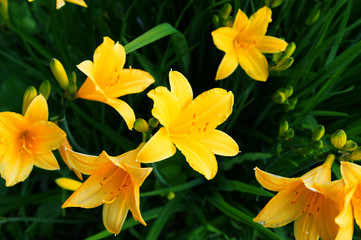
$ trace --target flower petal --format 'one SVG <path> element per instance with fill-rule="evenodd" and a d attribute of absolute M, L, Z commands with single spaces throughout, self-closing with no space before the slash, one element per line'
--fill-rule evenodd
<path fill-rule="evenodd" d="M 56 9 L 59 9 L 65 5 L 65 1 L 63 0 L 57 0 L 56 5 Z"/>
<path fill-rule="evenodd" d="M 361 200 L 360 202 L 361 196 L 361 187 L 359 184 L 356 189 L 352 198 L 352 204 L 354 216 L 356 222 L 359 227 L 361 227 Z"/>
<path fill-rule="evenodd" d="M 87 7 L 86 3 L 82 0 L 65 0 L 68 2 L 79 5 L 83 7 Z"/>
<path fill-rule="evenodd" d="M 258 49 L 254 48 L 249 48 L 251 49 L 245 50 L 240 49 L 237 53 L 238 55 L 238 61 L 241 66 L 250 77 L 256 80 L 261 81 L 266 81 L 268 77 L 269 74 L 268 65 L 267 59 L 265 57 Z"/>
<path fill-rule="evenodd" d="M 190 166 L 196 171 L 202 174 L 209 180 L 213 178 L 216 174 L 218 169 L 217 162 L 215 157 L 211 150 L 202 144 L 196 141 L 189 140 L 187 143 L 175 143 L 176 147 L 180 150 L 185 157 Z"/>
<path fill-rule="evenodd" d="M 86 60 L 77 65 L 78 69 L 81 71 L 91 79 L 94 81 L 95 79 L 94 66 L 93 62 L 89 60 Z"/>
<path fill-rule="evenodd" d="M 295 239 L 300 240 L 317 240 L 319 239 L 319 235 L 317 231 L 315 220 L 313 216 L 314 215 L 303 214 L 303 215 L 296 219 L 294 225 L 294 233 Z"/>
<path fill-rule="evenodd" d="M 119 70 L 122 69 L 123 69 L 126 59 L 126 53 L 124 48 L 118 41 L 114 46 L 115 61 L 115 65 Z"/>
<path fill-rule="evenodd" d="M 229 76 L 234 72 L 239 64 L 236 53 L 233 51 L 232 51 L 225 54 L 218 68 L 216 75 L 216 80 L 221 80 L 228 77 Z"/>
<path fill-rule="evenodd" d="M 268 24 L 272 21 L 271 17 L 272 13 L 271 9 L 265 6 L 260 9 L 249 18 L 249 24 L 245 30 L 249 35 L 256 36 L 264 36 L 267 30 Z"/>
<path fill-rule="evenodd" d="M 107 230 L 108 231 L 112 233 L 117 234 L 119 233 L 123 225 L 127 215 L 129 208 L 125 197 L 122 194 L 122 196 L 116 199 L 111 203 L 105 203 L 103 207 L 103 221 L 104 225 Z"/>
<path fill-rule="evenodd" d="M 60 169 L 60 168 L 56 159 L 53 153 L 51 152 L 47 152 L 49 153 L 39 154 L 35 154 L 34 157 L 34 165 L 37 167 L 47 170 L 56 170 Z"/>
<path fill-rule="evenodd" d="M 154 169 L 152 168 L 140 168 L 124 164 L 125 168 L 125 170 L 129 175 L 133 184 L 134 187 L 139 188 L 151 172 Z"/>
<path fill-rule="evenodd" d="M 297 182 L 302 183 L 302 180 L 299 178 L 288 178 L 272 174 L 261 170 L 257 167 L 255 169 L 255 175 L 258 182 L 265 188 L 272 191 L 280 191 L 284 189 L 291 184 Z"/>
<path fill-rule="evenodd" d="M 170 71 L 169 74 L 169 78 L 171 93 L 178 97 L 178 102 L 180 110 L 182 110 L 192 102 L 193 98 L 193 92 L 191 86 L 188 81 L 184 76 L 184 75 L 179 72 L 175 71 Z"/>
<path fill-rule="evenodd" d="M 82 184 L 82 182 L 68 178 L 57 178 L 55 181 L 57 185 L 64 189 L 72 191 L 76 191 Z"/>
<path fill-rule="evenodd" d="M 41 121 L 47 121 L 48 119 L 48 107 L 46 99 L 41 95 L 39 95 L 33 99 L 29 105 L 25 113 L 24 117 L 30 121 L 32 122 Z"/>
<path fill-rule="evenodd" d="M 59 148 L 58 149 L 60 155 L 62 159 L 67 166 L 70 170 L 74 171 L 74 172 L 80 180 L 84 180 L 83 179 L 81 172 L 73 168 L 70 164 L 67 156 L 66 149 L 72 150 L 72 148 L 67 139 L 66 137 L 62 142 Z"/>
<path fill-rule="evenodd" d="M 234 51 L 234 47 L 233 42 L 238 33 L 235 29 L 228 27 L 222 27 L 215 30 L 211 33 L 213 38 L 213 41 L 216 46 L 218 49 L 227 53 L 233 51 Z"/>
<path fill-rule="evenodd" d="M 163 126 L 157 132 L 143 147 L 140 151 L 137 157 L 138 161 L 142 162 L 143 163 L 150 163 L 159 161 L 163 160 L 172 156 L 176 153 L 176 149 L 172 142 L 170 140 L 166 130 Z"/>
<path fill-rule="evenodd" d="M 125 196 L 130 210 L 131 210 L 134 220 L 138 221 L 144 225 L 145 226 L 147 225 L 141 215 L 140 210 L 140 202 L 139 191 L 139 187 L 134 187 L 133 185 L 133 188 L 126 192 Z"/>
<path fill-rule="evenodd" d="M 227 156 L 234 156 L 238 154 L 239 152 L 239 148 L 236 142 L 227 134 L 219 130 L 215 129 L 213 130 L 209 130 L 205 135 L 200 138 L 199 139 L 200 142 L 211 150 L 214 154 L 218 155 Z"/>
<path fill-rule="evenodd" d="M 358 165 L 350 162 L 343 162 L 345 161 L 341 162 L 341 170 L 342 178 L 346 185 L 350 187 L 357 185 L 360 183 L 361 183 L 361 166 Z"/>
<path fill-rule="evenodd" d="M 285 50 L 288 44 L 288 43 L 281 39 L 275 37 L 269 36 L 265 36 L 258 41 L 257 40 L 255 47 L 261 51 L 263 53 L 277 53 Z"/>
<path fill-rule="evenodd" d="M 94 80 L 95 80 L 97 84 L 101 85 L 106 81 L 107 81 L 109 77 L 113 72 L 117 66 L 115 66 L 115 60 L 114 41 L 108 37 L 104 37 L 103 39 L 103 43 L 97 47 L 97 48 L 94 53 L 93 59 L 94 65 Z"/>
<path fill-rule="evenodd" d="M 122 117 L 125 121 L 129 129 L 132 129 L 135 121 L 135 115 L 133 110 L 127 103 L 122 100 L 113 98 L 109 98 L 106 103 L 114 108 Z"/>
<path fill-rule="evenodd" d="M 103 165 L 110 162 L 109 161 L 109 160 L 101 158 L 97 156 L 93 156 L 79 153 L 73 151 L 69 149 L 65 149 L 66 154 L 69 165 L 74 169 L 81 172 L 82 173 L 87 175 L 91 175 Z"/>
<path fill-rule="evenodd" d="M 338 209 L 336 205 L 331 199 L 325 198 L 324 199 L 322 203 L 322 207 L 319 208 L 319 213 L 318 211 L 315 215 L 314 213 L 317 230 L 319 234 L 321 239 L 335 239 L 337 235 L 339 228 L 337 224 L 335 222 L 335 218 L 337 217 L 338 213 Z"/>
<path fill-rule="evenodd" d="M 339 214 L 335 220 L 335 221 L 338 225 L 339 227 L 340 225 L 336 238 L 334 239 L 339 240 L 348 239 L 352 239 L 354 227 L 354 220 L 352 212 L 352 207 L 350 203 L 348 203 L 344 208 L 344 214 L 341 218 Z"/>
<path fill-rule="evenodd" d="M 245 13 L 244 13 L 239 9 L 236 16 L 232 28 L 239 32 L 240 32 L 244 30 L 248 25 L 248 18 Z"/>
<path fill-rule="evenodd" d="M 12 112 L 0 112 L 0 142 L 2 142 L 6 144 L 12 144 L 19 136 L 22 133 L 27 129 L 30 124 L 31 123 L 20 114 Z"/>

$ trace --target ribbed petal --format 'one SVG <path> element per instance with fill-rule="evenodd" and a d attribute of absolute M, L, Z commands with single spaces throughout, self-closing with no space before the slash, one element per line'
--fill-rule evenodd
<path fill-rule="evenodd" d="M 88 60 L 86 60 L 77 65 L 78 69 L 81 71 L 91 79 L 94 81 L 95 81 L 94 65 L 92 61 Z"/>
<path fill-rule="evenodd" d="M 247 30 L 248 35 L 257 36 L 264 36 L 267 30 L 268 24 L 273 20 L 271 19 L 272 11 L 268 7 L 264 7 L 260 9 L 249 18 L 249 24 L 245 30 L 246 32 Z"/>
<path fill-rule="evenodd" d="M 294 231 L 295 239 L 300 240 L 318 240 L 319 236 L 316 225 L 313 215 L 303 214 L 303 215 L 296 219 L 294 223 Z"/>
<path fill-rule="evenodd" d="M 221 80 L 228 77 L 229 76 L 235 71 L 239 63 L 237 57 L 236 53 L 233 51 L 229 51 L 231 52 L 226 53 L 221 62 L 218 68 L 216 75 L 216 80 Z"/>
<path fill-rule="evenodd" d="M 239 148 L 236 142 L 227 134 L 223 132 L 216 129 L 212 130 L 209 130 L 205 135 L 200 138 L 199 139 L 200 142 L 211 150 L 214 154 L 224 156 L 234 156 L 238 154 L 239 152 Z"/>
<path fill-rule="evenodd" d="M 152 115 L 159 120 L 160 123 L 164 126 L 168 127 L 178 116 L 180 110 L 180 106 L 179 106 L 177 101 L 177 97 L 168 90 L 167 88 L 163 87 L 157 87 L 149 92 L 148 95 L 154 102 L 154 105 L 152 111 Z"/>
<path fill-rule="evenodd" d="M 73 151 L 69 149 L 66 149 L 66 154 L 69 165 L 74 169 L 81 172 L 82 173 L 87 175 L 91 175 L 103 165 L 109 163 L 109 160 L 101 158 L 97 156 L 93 156 L 79 153 Z"/>
<path fill-rule="evenodd" d="M 190 166 L 196 171 L 202 174 L 209 180 L 213 178 L 216 174 L 218 169 L 216 158 L 209 148 L 200 143 L 195 141 L 190 140 L 186 143 L 175 143 L 177 148 L 182 152 Z"/>
<path fill-rule="evenodd" d="M 46 99 L 41 95 L 39 95 L 33 99 L 29 105 L 25 113 L 24 117 L 30 121 L 32 122 L 41 121 L 47 121 L 48 119 L 48 107 Z"/>
<path fill-rule="evenodd" d="M 350 203 L 348 203 L 344 208 L 344 212 L 343 217 L 340 217 L 340 214 L 335 220 L 335 222 L 340 226 L 339 230 L 335 239 L 337 240 L 352 239 L 354 227 L 354 220 L 352 212 L 352 207 Z"/>
<path fill-rule="evenodd" d="M 64 189 L 72 191 L 76 191 L 82 184 L 82 182 L 68 178 L 57 178 L 55 181 L 57 185 Z"/>
<path fill-rule="evenodd" d="M 87 4 L 82 0 L 65 0 L 68 2 L 79 5 L 83 7 L 87 7 Z"/>
<path fill-rule="evenodd" d="M 108 231 L 112 233 L 117 234 L 119 233 L 123 225 L 127 215 L 129 208 L 125 197 L 122 194 L 122 196 L 116 199 L 111 203 L 105 203 L 103 207 L 103 221 L 104 225 L 107 230 Z"/>
<path fill-rule="evenodd" d="M 73 168 L 70 164 L 66 153 L 66 149 L 72 150 L 72 148 L 67 139 L 68 138 L 65 138 L 58 149 L 60 155 L 62 159 L 67 166 L 70 170 L 74 171 L 74 172 L 80 180 L 84 180 L 83 179 L 81 172 Z"/>
<path fill-rule="evenodd" d="M 178 102 L 180 110 L 182 110 L 192 102 L 193 98 L 193 92 L 191 86 L 188 81 L 184 76 L 184 75 L 177 71 L 170 71 L 169 74 L 169 78 L 171 93 L 178 97 Z"/>
<path fill-rule="evenodd" d="M 338 226 L 335 222 L 335 218 L 337 217 L 338 213 L 338 209 L 335 203 L 331 200 L 327 198 L 324 198 L 322 205 L 319 209 L 319 212 L 314 215 L 317 229 L 317 231 L 319 234 L 321 239 L 330 240 L 332 240 L 336 238 L 338 231 L 339 227 Z"/>
<path fill-rule="evenodd" d="M 116 67 L 115 64 L 115 60 L 114 41 L 112 40 L 108 37 L 104 37 L 103 39 L 103 43 L 97 47 L 97 48 L 94 53 L 93 59 L 94 65 L 94 74 L 95 80 L 97 84 L 102 85 L 107 81 L 109 77 L 114 71 Z"/>
<path fill-rule="evenodd" d="M 176 153 L 176 149 L 172 142 L 170 140 L 166 130 L 163 126 L 157 132 L 143 147 L 140 151 L 137 158 L 139 162 L 146 163 L 150 163 L 159 161 L 163 160 L 172 156 Z"/>
<path fill-rule="evenodd" d="M 244 30 L 248 25 L 248 17 L 239 9 L 236 16 L 235 21 L 234 19 L 233 27 L 236 31 L 240 32 Z"/>
<path fill-rule="evenodd" d="M 106 103 L 114 108 L 122 117 L 125 121 L 129 129 L 132 129 L 135 121 L 135 115 L 133 110 L 127 103 L 122 100 L 119 99 L 109 98 Z"/>
<path fill-rule="evenodd" d="M 266 81 L 268 77 L 269 74 L 268 65 L 267 59 L 265 57 L 258 49 L 254 48 L 251 48 L 247 50 L 241 50 L 241 49 L 237 52 L 238 56 L 238 60 L 241 66 L 250 77 L 256 80 L 261 81 Z"/>
<path fill-rule="evenodd" d="M 56 159 L 53 153 L 51 152 L 47 153 L 41 154 L 35 154 L 34 157 L 34 165 L 37 167 L 47 170 L 56 170 L 60 169 L 60 168 Z"/>
<path fill-rule="evenodd" d="M 65 5 L 65 1 L 63 0 L 57 0 L 56 4 L 56 8 L 59 9 Z"/>
<path fill-rule="evenodd" d="M 213 38 L 213 41 L 217 48 L 222 51 L 226 52 L 226 53 L 234 50 L 234 47 L 233 42 L 238 33 L 235 29 L 228 27 L 222 27 L 215 30 L 211 33 Z"/>
<path fill-rule="evenodd" d="M 255 175 L 258 182 L 265 188 L 272 191 L 280 191 L 284 189 L 293 183 L 298 182 L 302 185 L 302 180 L 299 178 L 288 178 L 272 174 L 261 170 L 257 167 L 255 169 Z"/>
<path fill-rule="evenodd" d="M 125 197 L 126 197 L 129 208 L 131 210 L 134 220 L 138 221 L 144 225 L 145 226 L 147 225 L 141 215 L 140 210 L 140 204 L 139 189 L 138 187 L 134 187 L 127 192 L 126 191 Z"/>
<path fill-rule="evenodd" d="M 258 41 L 257 40 L 255 47 L 261 51 L 263 53 L 277 53 L 285 50 L 288 44 L 288 43 L 281 39 L 275 37 L 269 36 L 265 36 Z"/>
<path fill-rule="evenodd" d="M 123 69 L 126 59 L 126 53 L 124 48 L 118 41 L 114 46 L 114 52 L 115 60 L 114 58 L 116 68 L 121 69 Z"/>
<path fill-rule="evenodd" d="M 2 142 L 5 144 L 11 144 L 14 142 L 12 141 L 17 141 L 18 137 L 27 129 L 30 124 L 30 122 L 21 115 L 17 113 L 11 112 L 1 112 L 0 115 L 0 142 Z"/>

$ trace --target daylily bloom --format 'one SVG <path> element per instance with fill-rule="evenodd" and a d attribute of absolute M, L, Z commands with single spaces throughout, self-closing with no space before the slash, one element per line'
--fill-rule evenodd
<path fill-rule="evenodd" d="M 315 168 L 302 176 L 298 178 L 288 178 L 275 175 L 262 171 L 256 167 L 255 171 L 257 180 L 262 186 L 269 190 L 278 192 L 268 203 L 256 217 L 254 221 L 263 225 L 263 226 L 272 228 L 281 227 L 295 220 L 294 227 L 295 239 L 313 239 L 317 240 L 319 237 L 324 240 L 330 239 L 349 239 L 343 237 L 348 236 L 348 234 L 353 225 L 342 228 L 334 222 L 339 213 L 339 205 L 331 199 L 322 186 L 331 183 L 331 166 L 335 158 L 334 155 L 329 155 L 323 165 Z"/>
<path fill-rule="evenodd" d="M 74 169 L 69 161 L 68 157 L 66 153 L 66 149 L 72 150 L 72 148 L 70 144 L 67 139 L 66 137 L 62 142 L 59 148 L 58 149 L 60 155 L 62 159 L 69 169 L 73 171 L 80 180 L 83 180 L 82 175 L 80 171 L 76 169 Z"/>
<path fill-rule="evenodd" d="M 87 7 L 87 4 L 83 1 L 85 0 L 57 0 L 56 3 L 56 8 L 59 9 L 65 5 L 65 1 L 75 4 L 79 5 L 83 7 Z M 28 0 L 29 2 L 33 2 L 35 0 Z"/>
<path fill-rule="evenodd" d="M 154 78 L 148 73 L 144 71 L 136 69 L 124 69 L 123 67 L 125 63 L 126 55 L 124 48 L 117 41 L 116 45 L 109 37 L 104 37 L 104 41 L 95 51 L 93 58 L 93 62 L 87 60 L 77 65 L 80 70 L 88 76 L 88 77 L 77 93 L 77 97 L 90 100 L 103 102 L 113 107 L 124 119 L 129 129 L 132 129 L 135 119 L 135 114 L 131 107 L 125 102 L 116 98 L 129 94 L 142 92 L 147 87 L 154 82 Z"/>
<path fill-rule="evenodd" d="M 272 11 L 267 7 L 262 7 L 248 19 L 246 15 L 239 9 L 232 27 L 221 27 L 212 32 L 213 41 L 217 48 L 225 52 L 225 55 L 220 64 L 216 74 L 216 80 L 224 79 L 233 73 L 239 64 L 251 78 L 261 81 L 266 81 L 269 74 L 267 58 L 261 53 L 277 53 L 285 50 L 287 43 L 283 40 L 270 36 L 265 36 L 267 30 L 268 24 L 272 21 L 271 17 Z"/>
<path fill-rule="evenodd" d="M 208 179 L 212 179 L 218 171 L 217 162 L 214 154 L 225 156 L 233 156 L 239 153 L 239 149 L 237 143 L 227 134 L 215 128 L 226 120 L 232 111 L 233 103 L 233 94 L 223 89 L 217 88 L 212 89 L 203 93 L 193 100 L 193 94 L 192 89 L 188 81 L 181 73 L 174 71 L 170 71 L 169 76 L 171 91 L 164 87 L 158 87 L 147 94 L 154 102 L 154 106 L 152 110 L 152 114 L 163 125 L 151 139 L 147 142 L 138 155 L 138 161 L 145 163 L 149 163 L 159 161 L 168 158 L 175 154 L 176 150 L 175 146 L 181 151 L 192 168 L 202 174 Z"/>
<path fill-rule="evenodd" d="M 59 147 L 66 135 L 56 124 L 48 121 L 48 107 L 45 99 L 41 94 L 32 100 L 24 115 L 12 112 L 0 112 L 0 169 L 1 175 L 6 181 L 6 186 L 11 186 L 26 179 L 29 175 L 34 165 L 47 170 L 55 170 L 60 168 L 52 152 Z"/>
<path fill-rule="evenodd" d="M 108 231 L 115 234 L 119 234 L 129 209 L 132 213 L 134 219 L 140 221 L 143 225 L 147 225 L 141 216 L 139 204 L 139 189 L 145 179 L 151 172 L 153 168 L 140 168 L 140 162 L 137 161 L 137 154 L 144 144 L 143 142 L 134 150 L 128 152 L 116 157 L 112 157 L 103 151 L 99 156 L 91 156 L 74 152 L 70 150 L 66 150 L 68 157 L 71 161 L 72 167 L 90 176 L 66 201 L 62 207 L 72 207 L 93 208 L 103 204 L 103 223 Z"/>

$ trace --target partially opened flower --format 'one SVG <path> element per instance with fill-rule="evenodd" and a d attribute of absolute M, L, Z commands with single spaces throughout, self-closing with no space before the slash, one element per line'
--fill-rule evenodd
<path fill-rule="evenodd" d="M 65 5 L 65 1 L 75 4 L 79 5 L 83 7 L 87 7 L 87 4 L 83 1 L 85 0 L 56 0 L 56 8 L 59 9 Z M 35 0 L 28 0 L 29 2 L 33 2 Z"/>
<path fill-rule="evenodd" d="M 246 15 L 239 9 L 232 27 L 222 27 L 212 32 L 213 41 L 217 48 L 225 52 L 225 55 L 222 60 L 217 71 L 216 80 L 220 80 L 226 78 L 234 72 L 239 64 L 251 78 L 261 81 L 266 81 L 269 74 L 267 58 L 261 53 L 277 53 L 285 50 L 287 43 L 283 40 L 270 36 L 265 36 L 268 25 L 271 21 L 271 10 L 267 7 L 262 7 L 248 19 Z"/>
<path fill-rule="evenodd" d="M 148 93 L 148 96 L 153 99 L 154 105 L 152 112 L 153 116 L 158 119 L 163 126 L 157 132 L 145 145 L 139 153 L 138 158 L 139 162 L 149 163 L 159 161 L 167 158 L 175 154 L 177 148 L 181 151 L 192 168 L 202 174 L 208 179 L 212 179 L 218 171 L 217 162 L 214 154 L 225 156 L 233 156 L 239 153 L 239 149 L 237 143 L 227 134 L 215 128 L 226 120 L 232 111 L 233 103 L 233 94 L 223 89 L 215 88 L 200 94 L 194 101 L 192 89 L 186 78 L 180 73 L 172 70 L 169 74 L 170 85 L 171 91 L 164 87 L 158 87 Z"/>
<path fill-rule="evenodd" d="M 126 55 L 124 48 L 117 41 L 116 45 L 109 37 L 104 37 L 103 43 L 95 50 L 93 62 L 87 60 L 81 63 L 77 66 L 80 70 L 88 76 L 88 77 L 77 93 L 77 97 L 81 98 L 105 103 L 113 107 L 124 119 L 129 129 L 132 129 L 135 119 L 135 114 L 131 107 L 126 102 L 116 98 L 129 94 L 142 92 L 147 87 L 154 82 L 153 77 L 148 73 L 144 71 L 130 68 L 125 70 L 123 67 L 125 63 Z"/>
<path fill-rule="evenodd" d="M 32 100 L 24 115 L 12 112 L 0 112 L 0 169 L 1 175 L 6 181 L 6 186 L 11 186 L 26 179 L 32 170 L 33 165 L 48 170 L 55 170 L 60 168 L 52 152 L 59 147 L 66 135 L 56 124 L 48 121 L 48 107 L 45 99 L 41 94 Z"/>
<path fill-rule="evenodd" d="M 339 213 L 339 205 L 331 199 L 322 186 L 331 183 L 331 172 L 330 168 L 334 160 L 334 155 L 329 155 L 324 164 L 315 168 L 302 176 L 298 178 L 286 178 L 268 173 L 256 168 L 256 177 L 259 183 L 267 189 L 278 192 L 268 203 L 256 217 L 254 221 L 261 224 L 266 227 L 281 227 L 295 220 L 294 227 L 294 232 L 296 239 L 313 239 L 317 240 L 319 237 L 324 240 L 330 239 L 351 239 L 349 233 L 353 225 L 342 228 L 336 224 L 335 219 Z"/>
<path fill-rule="evenodd" d="M 141 143 L 136 150 L 133 150 L 116 157 L 112 157 L 104 152 L 99 156 L 91 156 L 74 152 L 70 150 L 66 150 L 73 168 L 91 176 L 66 200 L 62 207 L 72 207 L 93 208 L 103 204 L 103 223 L 108 231 L 115 234 L 119 233 L 129 210 L 131 211 L 134 219 L 140 221 L 143 225 L 147 225 L 141 216 L 140 209 L 139 189 L 145 179 L 151 172 L 153 168 L 141 168 L 136 156 L 145 143 Z"/>

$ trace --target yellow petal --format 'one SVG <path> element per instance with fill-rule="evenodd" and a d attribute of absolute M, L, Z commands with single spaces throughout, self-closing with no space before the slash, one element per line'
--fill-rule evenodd
<path fill-rule="evenodd" d="M 101 85 L 106 81 L 107 81 L 110 75 L 111 74 L 112 74 L 115 69 L 115 60 L 114 41 L 112 40 L 108 37 L 104 37 L 103 39 L 103 43 L 97 47 L 97 48 L 94 53 L 93 59 L 94 65 L 94 75 L 96 83 Z"/>
<path fill-rule="evenodd" d="M 132 129 L 135 121 L 135 115 L 133 109 L 125 102 L 119 99 L 117 99 L 109 98 L 106 103 L 114 108 L 122 117 L 125 121 L 129 129 Z"/>
<path fill-rule="evenodd" d="M 175 71 L 170 71 L 169 74 L 169 78 L 171 93 L 178 97 L 178 102 L 180 110 L 182 110 L 192 102 L 193 98 L 193 92 L 191 86 L 188 81 L 184 76 L 184 75 L 179 72 Z"/>
<path fill-rule="evenodd" d="M 342 178 L 347 186 L 351 187 L 360 183 L 361 183 L 361 166 L 358 165 L 350 162 L 341 162 L 341 170 Z"/>
<path fill-rule="evenodd" d="M 66 136 L 65 132 L 58 127 L 57 125 L 52 122 L 39 121 L 32 124 L 29 128 L 26 133 L 27 138 L 31 138 L 32 150 L 34 154 L 41 154 L 48 153 L 58 148 Z"/>
<path fill-rule="evenodd" d="M 213 178 L 216 174 L 218 169 L 217 162 L 215 157 L 211 150 L 202 144 L 196 141 L 189 140 L 187 143 L 175 143 L 177 147 L 182 153 L 185 157 L 190 166 L 196 171 L 202 174 L 209 180 Z"/>
<path fill-rule="evenodd" d="M 72 191 L 76 191 L 82 184 L 82 182 L 68 178 L 57 178 L 55 181 L 57 185 L 64 189 Z"/>
<path fill-rule="evenodd" d="M 238 61 L 241 66 L 250 77 L 256 80 L 261 81 L 266 81 L 268 77 L 269 73 L 268 68 L 268 63 L 266 58 L 265 57 L 258 49 L 254 48 L 249 48 L 251 49 L 245 50 L 240 49 L 237 53 L 238 55 Z"/>
<path fill-rule="evenodd" d="M 105 227 L 110 233 L 119 234 L 120 231 L 123 225 L 127 215 L 129 208 L 125 198 L 123 194 L 122 196 L 111 203 L 105 203 L 103 207 L 103 222 Z"/>
<path fill-rule="evenodd" d="M 272 191 L 280 191 L 284 189 L 291 184 L 297 182 L 302 183 L 301 179 L 299 178 L 288 178 L 272 174 L 261 170 L 257 167 L 255 169 L 255 175 L 258 182 L 265 188 Z"/>
<path fill-rule="evenodd" d="M 316 225 L 313 215 L 303 214 L 303 215 L 296 219 L 294 223 L 294 233 L 295 239 L 300 240 L 318 240 L 319 236 Z"/>
<path fill-rule="evenodd" d="M 79 153 L 73 151 L 69 149 L 65 149 L 66 154 L 69 165 L 74 169 L 75 169 L 86 175 L 91 175 L 103 165 L 109 163 L 109 160 L 101 158 L 97 156 L 93 156 Z"/>
<path fill-rule="evenodd" d="M 176 151 L 176 149 L 172 142 L 170 140 L 166 130 L 163 126 L 156 133 L 143 147 L 140 151 L 137 157 L 138 161 L 142 162 L 143 163 L 150 163 L 160 161 L 170 157 L 174 155 Z"/>
<path fill-rule="evenodd" d="M 31 123 L 21 115 L 17 113 L 11 112 L 0 112 L 0 142 L 6 143 L 7 144 L 11 144 L 18 139 L 19 135 L 25 131 Z"/>
<path fill-rule="evenodd" d="M 95 81 L 88 77 L 87 79 L 80 88 L 77 93 L 77 97 L 84 99 L 95 101 L 106 102 L 107 100 L 107 98 L 104 93 L 102 89 L 96 84 L 95 85 Z"/>
<path fill-rule="evenodd" d="M 126 172 L 128 173 L 130 177 L 134 187 L 138 187 L 139 188 L 151 172 L 153 168 L 141 168 L 135 167 L 128 165 L 125 164 L 124 163 Z"/>
<path fill-rule="evenodd" d="M 94 66 L 93 62 L 89 60 L 86 60 L 77 65 L 78 69 L 80 70 L 91 79 L 94 80 L 95 80 Z"/>
<path fill-rule="evenodd" d="M 321 187 L 328 184 L 331 182 L 331 165 L 329 165 L 327 160 L 325 163 L 320 166 L 317 167 L 308 172 L 301 177 L 306 187 L 313 191 L 319 192 L 325 194 L 325 190 Z M 334 156 L 332 154 L 333 158 L 334 160 Z"/>
<path fill-rule="evenodd" d="M 352 239 L 353 232 L 354 228 L 354 220 L 352 212 L 352 208 L 351 203 L 349 203 L 345 205 L 343 210 L 344 214 L 343 213 L 341 217 L 339 214 L 335 220 L 335 221 L 340 227 L 339 226 L 339 230 L 335 239 L 337 240 Z"/>
<path fill-rule="evenodd" d="M 34 98 L 28 107 L 25 113 L 24 117 L 30 121 L 32 122 L 41 121 L 47 121 L 48 119 L 48 107 L 46 99 L 41 95 L 38 95 L 38 96 Z"/>
<path fill-rule="evenodd" d="M 335 223 L 335 219 L 338 214 L 338 209 L 336 205 L 331 199 L 325 198 L 324 199 L 322 203 L 322 207 L 319 208 L 319 213 L 318 211 L 315 215 L 314 213 L 317 230 L 319 234 L 321 239 L 329 239 L 331 240 L 336 238 L 339 228 L 337 224 Z"/>
<path fill-rule="evenodd" d="M 238 154 L 239 152 L 239 148 L 236 142 L 227 134 L 223 132 L 216 129 L 208 131 L 204 136 L 202 136 L 199 140 L 200 142 L 211 150 L 214 154 L 224 156 L 234 156 Z"/>
<path fill-rule="evenodd" d="M 229 51 L 231 52 L 226 53 L 221 62 L 218 68 L 216 75 L 216 80 L 221 80 L 228 77 L 230 75 L 235 71 L 239 63 L 238 62 L 237 56 L 235 52 L 233 51 Z"/>
<path fill-rule="evenodd" d="M 70 170 L 74 171 L 74 172 L 80 180 L 84 180 L 83 179 L 81 172 L 73 168 L 70 164 L 67 156 L 66 149 L 72 150 L 72 148 L 67 139 L 68 138 L 65 138 L 58 149 L 60 155 L 62 159 L 67 166 Z"/>
<path fill-rule="evenodd" d="M 152 111 L 152 115 L 159 120 L 159 121 L 163 126 L 168 127 L 178 116 L 180 110 L 180 106 L 178 104 L 176 96 L 170 92 L 167 88 L 163 87 L 157 87 L 149 92 L 147 95 L 154 101 L 154 105 Z"/>
<path fill-rule="evenodd" d="M 359 227 L 361 227 L 361 203 L 360 198 L 361 200 L 361 187 L 359 184 L 358 187 L 356 189 L 352 198 L 352 204 L 354 216 L 356 222 Z"/>
<path fill-rule="evenodd" d="M 231 51 L 234 51 L 234 47 L 233 42 L 238 33 L 235 29 L 228 27 L 222 27 L 215 30 L 211 33 L 213 38 L 213 41 L 214 43 L 218 49 L 227 53 Z"/>
<path fill-rule="evenodd" d="M 56 159 L 52 152 L 48 152 L 50 153 L 39 154 L 35 154 L 34 157 L 34 165 L 37 167 L 47 170 L 56 170 L 60 169 L 60 168 Z"/>
<path fill-rule="evenodd" d="M 79 5 L 83 7 L 87 7 L 87 4 L 82 0 L 65 0 L 68 2 Z"/>
<path fill-rule="evenodd" d="M 141 215 L 140 210 L 140 205 L 139 188 L 137 187 L 132 187 L 134 188 L 130 189 L 129 190 L 125 195 L 130 210 L 131 210 L 134 220 L 138 221 L 144 225 L 145 226 L 147 225 Z"/>
<path fill-rule="evenodd" d="M 124 66 L 126 59 L 126 53 L 124 47 L 118 42 L 114 45 L 115 61 L 115 65 L 118 69 L 122 69 Z"/>
<path fill-rule="evenodd" d="M 239 32 L 243 31 L 247 26 L 248 24 L 248 17 L 239 9 L 237 13 L 236 17 L 233 24 L 233 29 L 234 29 Z"/>
<path fill-rule="evenodd" d="M 56 4 L 56 8 L 59 9 L 65 5 L 65 1 L 63 0 L 57 0 Z"/>
<path fill-rule="evenodd" d="M 281 39 L 275 37 L 269 36 L 265 36 L 258 41 L 257 40 L 255 47 L 261 51 L 263 53 L 277 53 L 285 50 L 288 44 L 288 43 Z"/>
<path fill-rule="evenodd" d="M 141 164 L 140 163 L 137 159 L 138 154 L 142 148 L 145 144 L 145 142 L 142 142 L 136 149 L 129 151 L 116 157 L 112 157 L 107 154 L 106 152 L 102 152 L 102 154 L 98 157 L 104 157 L 113 162 L 116 166 L 121 167 L 125 170 L 124 165 L 124 164 L 140 168 Z"/>
<path fill-rule="evenodd" d="M 260 9 L 249 18 L 249 24 L 245 30 L 249 35 L 256 36 L 264 36 L 267 30 L 268 24 L 273 20 L 271 19 L 272 11 L 268 7 L 264 7 Z"/>

